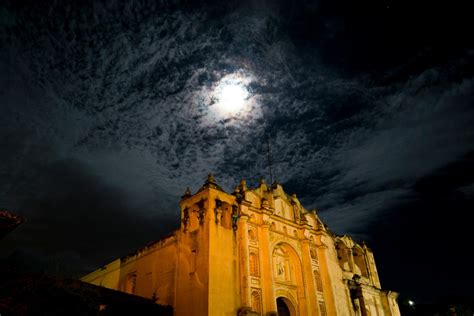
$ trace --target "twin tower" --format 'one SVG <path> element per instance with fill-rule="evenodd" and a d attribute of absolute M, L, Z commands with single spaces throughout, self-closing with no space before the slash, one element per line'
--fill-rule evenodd
<path fill-rule="evenodd" d="M 304 208 L 295 195 L 287 195 L 278 183 L 269 186 L 262 180 L 257 188 L 249 188 L 243 180 L 232 194 L 226 193 L 210 174 L 202 187 L 194 194 L 187 190 L 181 200 L 181 227 L 171 235 L 148 245 L 83 277 L 83 281 L 113 289 L 153 299 L 158 304 L 174 306 L 174 315 L 325 315 L 400 315 L 397 303 L 397 293 L 381 289 L 380 283 L 372 251 L 364 244 L 359 245 L 347 236 L 337 236 L 328 230 L 319 218 L 315 210 L 309 211 Z"/>

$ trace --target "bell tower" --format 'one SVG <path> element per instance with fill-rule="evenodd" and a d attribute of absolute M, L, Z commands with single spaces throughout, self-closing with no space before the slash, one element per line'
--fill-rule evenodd
<path fill-rule="evenodd" d="M 181 225 L 178 235 L 178 262 L 176 272 L 176 287 L 175 306 L 176 315 L 201 315 L 234 314 L 240 303 L 240 294 L 238 280 L 238 251 L 236 233 L 239 209 L 236 201 L 236 197 L 225 192 L 216 182 L 213 175 L 209 174 L 206 181 L 198 191 L 193 195 L 188 188 L 180 201 L 181 215 Z"/>

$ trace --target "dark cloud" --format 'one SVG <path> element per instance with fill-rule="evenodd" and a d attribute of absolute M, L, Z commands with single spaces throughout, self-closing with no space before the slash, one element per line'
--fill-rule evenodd
<path fill-rule="evenodd" d="M 74 160 L 62 160 L 43 166 L 37 173 L 37 182 L 33 194 L 24 199 L 18 210 L 28 221 L 5 241 L 11 244 L 16 243 L 23 246 L 25 252 L 38 260 L 46 260 L 45 266 L 53 262 L 43 258 L 50 258 L 56 264 L 60 261 L 64 273 L 77 273 L 76 269 L 84 271 L 128 252 L 152 240 L 156 239 L 177 222 L 176 217 L 179 213 L 176 200 L 173 204 L 168 204 L 160 191 L 140 195 L 132 190 L 127 190 L 110 182 L 109 183 L 96 174 L 91 173 L 90 168 Z M 147 202 L 147 197 L 154 199 Z M 147 211 L 154 208 L 153 213 Z M 128 183 L 133 184 L 133 178 Z"/>
<path fill-rule="evenodd" d="M 409 292 L 406 282 L 422 265 L 434 272 L 439 266 L 434 256 L 400 244 L 428 243 L 429 236 L 437 234 L 434 225 L 418 236 L 416 227 L 429 217 L 434 204 L 466 211 L 472 198 L 474 178 L 468 173 L 464 181 L 445 182 L 454 171 L 473 152 L 473 45 L 462 31 L 471 23 L 461 14 L 454 23 L 438 23 L 440 17 L 447 19 L 464 9 L 460 7 L 441 8 L 401 2 L 301 1 L 199 2 L 152 2 L 68 3 L 31 4 L 12 2 L 2 5 L 0 12 L 0 53 L 1 135 L 0 144 L 4 151 L 0 168 L 0 206 L 24 215 L 29 221 L 4 241 L 15 258 L 56 258 L 43 264 L 47 267 L 62 265 L 69 273 L 81 273 L 176 228 L 178 198 L 187 186 L 196 191 L 208 172 L 215 172 L 220 183 L 229 191 L 242 177 L 254 184 L 260 176 L 268 177 L 267 138 L 270 144 L 273 175 L 290 192 L 296 192 L 308 208 L 316 207 L 332 230 L 370 240 L 380 257 L 382 278 L 386 287 Z M 221 81 L 236 77 L 243 80 L 249 92 L 248 108 L 235 116 L 218 112 L 214 93 Z M 465 228 L 460 220 L 452 219 L 447 240 L 454 242 L 455 230 Z M 413 266 L 398 258 L 398 253 L 412 258 Z M 403 262 L 400 272 L 393 262 Z M 411 293 L 421 296 L 421 287 Z"/>
<path fill-rule="evenodd" d="M 463 271 L 470 268 L 468 266 L 471 259 L 466 242 L 471 239 L 469 215 L 474 205 L 473 195 L 466 195 L 460 192 L 459 188 L 465 188 L 467 183 L 472 183 L 474 156 L 471 152 L 420 179 L 414 184 L 410 200 L 402 201 L 388 208 L 383 218 L 372 224 L 370 228 L 373 240 L 374 250 L 380 254 L 375 256 L 379 264 L 379 272 L 386 276 L 384 284 L 391 283 L 404 290 L 404 296 L 421 300 L 427 297 L 435 298 L 444 295 L 457 295 L 469 286 L 470 278 L 463 276 Z M 397 270 L 404 275 L 386 273 L 391 270 Z M 387 255 L 384 251 L 385 246 L 389 248 L 391 255 Z M 406 284 L 407 279 L 413 280 L 410 284 Z M 444 272 L 439 273 L 441 266 Z M 420 258 L 430 258 L 425 261 Z"/>
<path fill-rule="evenodd" d="M 329 208 L 334 207 L 340 211 L 330 216 L 339 216 L 340 212 L 350 214 L 347 220 L 348 225 L 353 225 L 352 216 L 357 218 L 365 212 L 369 212 L 366 220 L 375 219 L 373 212 L 378 209 L 370 207 L 368 211 L 364 195 L 373 202 L 383 203 L 382 209 L 389 205 L 392 197 L 405 198 L 411 194 L 410 187 L 418 180 L 473 150 L 474 135 L 470 127 L 474 124 L 473 92 L 473 79 L 465 79 L 458 82 L 443 82 L 442 70 L 431 69 L 408 82 L 394 94 L 387 95 L 382 114 L 378 110 L 382 107 L 378 107 L 376 113 L 366 114 L 374 124 L 373 128 L 362 127 L 350 130 L 350 137 L 345 141 L 340 142 L 333 153 L 328 170 L 336 169 L 339 173 L 331 178 L 324 187 L 329 194 L 327 201 L 323 195 L 321 202 Z M 341 209 L 341 203 L 349 202 Z M 339 196 L 334 196 L 336 192 L 340 192 Z M 347 212 L 342 210 L 347 207 Z"/>

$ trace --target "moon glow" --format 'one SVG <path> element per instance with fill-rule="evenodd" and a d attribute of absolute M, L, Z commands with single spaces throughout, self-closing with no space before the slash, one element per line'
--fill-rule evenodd
<path fill-rule="evenodd" d="M 250 96 L 249 92 L 246 87 L 245 81 L 237 77 L 230 76 L 222 79 L 216 87 L 214 93 L 214 97 L 216 108 L 222 116 L 233 116 L 248 109 L 248 100 Z"/>
<path fill-rule="evenodd" d="M 248 91 L 242 86 L 238 84 L 225 84 L 220 93 L 219 99 L 222 109 L 230 113 L 235 113 L 242 109 L 245 103 L 245 101 L 248 95 Z"/>

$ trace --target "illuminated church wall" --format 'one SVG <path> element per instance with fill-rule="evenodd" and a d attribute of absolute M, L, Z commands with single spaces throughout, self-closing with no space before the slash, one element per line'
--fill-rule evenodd
<path fill-rule="evenodd" d="M 263 181 L 256 189 L 249 189 L 243 180 L 231 195 L 218 186 L 213 177 L 209 176 L 204 185 L 193 196 L 188 189 L 181 201 L 181 227 L 170 236 L 148 245 L 125 257 L 114 261 L 81 279 L 87 282 L 153 299 L 159 304 L 172 305 L 177 315 L 299 315 L 398 315 L 397 293 L 381 290 L 373 254 L 365 244 L 359 245 L 347 236 L 336 236 L 325 228 L 315 211 L 307 211 L 300 203 L 296 196 L 286 194 L 279 183 L 269 187 Z"/>

